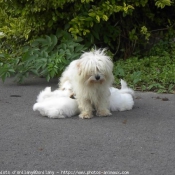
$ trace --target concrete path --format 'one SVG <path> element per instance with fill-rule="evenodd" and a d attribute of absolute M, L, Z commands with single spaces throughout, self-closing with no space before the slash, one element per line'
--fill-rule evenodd
<path fill-rule="evenodd" d="M 44 79 L 38 78 L 30 78 L 22 85 L 15 84 L 12 79 L 8 79 L 4 84 L 0 81 L 0 170 L 0 174 L 64 174 L 119 174 L 142 175 L 175 175 L 175 94 L 137 93 L 136 92 L 135 106 L 133 110 L 124 112 L 114 112 L 111 117 L 97 117 L 87 120 L 80 119 L 76 116 L 72 118 L 64 119 L 51 119 L 41 116 L 38 112 L 34 112 L 32 108 L 38 94 L 42 90 L 47 86 L 51 86 L 53 91 L 57 86 L 57 78 L 48 83 Z"/>

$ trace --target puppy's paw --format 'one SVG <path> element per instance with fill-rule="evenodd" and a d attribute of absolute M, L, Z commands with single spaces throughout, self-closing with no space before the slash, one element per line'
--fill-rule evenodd
<path fill-rule="evenodd" d="M 97 114 L 95 115 L 100 116 L 108 116 L 112 115 L 109 110 L 105 109 L 107 110 L 101 110 L 97 111 Z"/>
<path fill-rule="evenodd" d="M 84 119 L 89 119 L 93 117 L 94 116 L 90 113 L 86 112 L 82 112 L 79 116 L 79 118 Z"/>

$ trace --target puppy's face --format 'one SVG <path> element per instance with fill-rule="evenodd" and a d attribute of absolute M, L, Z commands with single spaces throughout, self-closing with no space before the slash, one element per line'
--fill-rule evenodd
<path fill-rule="evenodd" d="M 65 84 L 61 84 L 63 85 L 59 88 L 62 90 L 68 90 L 72 91 L 72 85 L 71 84 L 68 80 L 63 83 Z"/>
<path fill-rule="evenodd" d="M 113 64 L 107 56 L 103 56 L 89 55 L 85 54 L 87 55 L 82 56 L 78 62 L 77 63 L 78 73 L 83 82 L 87 84 L 97 84 L 97 83 L 101 84 L 105 82 L 112 74 Z"/>
<path fill-rule="evenodd" d="M 68 81 L 67 81 L 59 88 L 66 94 L 67 92 L 67 96 L 69 96 L 71 98 L 74 96 L 72 86 L 70 82 Z"/>

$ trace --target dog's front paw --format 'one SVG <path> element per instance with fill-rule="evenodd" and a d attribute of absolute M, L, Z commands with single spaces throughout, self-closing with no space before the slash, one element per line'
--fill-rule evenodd
<path fill-rule="evenodd" d="M 97 114 L 95 115 L 100 116 L 108 116 L 112 115 L 109 110 L 101 110 L 97 111 Z"/>
<path fill-rule="evenodd" d="M 90 113 L 86 112 L 82 112 L 79 116 L 79 118 L 84 119 L 89 119 L 93 117 L 94 116 Z"/>

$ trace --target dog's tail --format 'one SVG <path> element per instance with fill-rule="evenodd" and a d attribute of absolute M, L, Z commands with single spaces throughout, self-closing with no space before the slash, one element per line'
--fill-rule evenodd
<path fill-rule="evenodd" d="M 120 83 L 121 81 L 121 87 L 120 92 L 124 94 L 125 93 L 129 94 L 133 96 L 135 95 L 133 94 L 135 94 L 133 89 L 129 88 L 127 84 L 124 80 L 121 79 Z"/>

